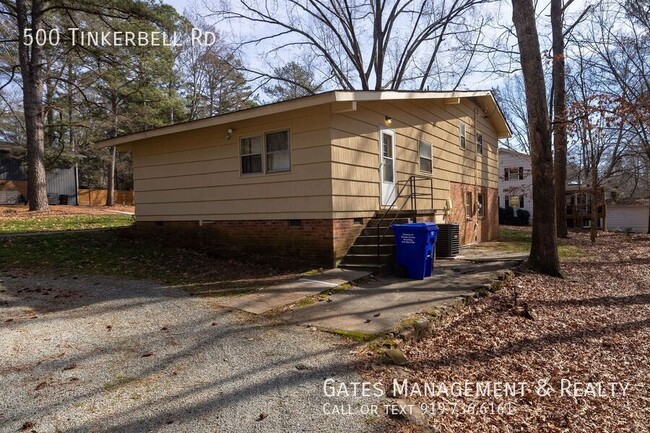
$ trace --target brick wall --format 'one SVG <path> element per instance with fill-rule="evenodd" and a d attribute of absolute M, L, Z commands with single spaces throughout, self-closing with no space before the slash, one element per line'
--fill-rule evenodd
<path fill-rule="evenodd" d="M 290 226 L 289 220 L 223 221 L 216 221 L 200 225 L 194 221 L 137 222 L 136 229 L 140 235 L 152 237 L 166 244 L 201 249 L 217 256 L 228 257 L 249 257 L 254 260 L 271 261 L 281 260 L 283 263 L 278 262 L 279 267 L 290 268 L 305 266 L 320 266 L 328 268 L 335 266 L 336 260 L 345 254 L 367 222 L 363 224 L 355 224 L 353 219 L 330 220 L 326 219 L 303 219 L 300 226 Z"/>
<path fill-rule="evenodd" d="M 333 220 L 334 256 L 336 260 L 343 258 L 349 249 L 354 243 L 356 239 L 367 224 L 370 218 L 360 218 L 356 224 L 352 217 L 351 219 L 341 219 Z"/>
<path fill-rule="evenodd" d="M 445 223 L 459 224 L 461 241 L 462 245 L 493 240 L 498 238 L 498 190 L 495 188 L 490 188 L 450 182 L 450 192 L 452 204 L 452 210 L 444 218 Z M 480 218 L 478 216 L 477 208 L 475 205 L 478 193 L 483 193 L 486 201 L 485 217 Z M 465 192 L 471 192 L 473 204 L 472 215 L 470 218 L 466 218 L 465 203 Z"/>

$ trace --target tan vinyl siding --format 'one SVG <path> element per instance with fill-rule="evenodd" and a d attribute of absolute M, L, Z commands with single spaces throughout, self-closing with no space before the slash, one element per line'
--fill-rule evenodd
<path fill-rule="evenodd" d="M 393 118 L 390 127 L 395 133 L 395 167 L 398 181 L 414 174 L 425 176 L 419 169 L 418 141 L 423 140 L 432 144 L 432 153 L 434 201 L 419 199 L 418 208 L 442 210 L 450 196 L 450 183 L 466 184 L 494 188 L 498 185 L 497 143 L 495 130 L 480 110 L 474 117 L 474 103 L 464 98 L 461 104 L 446 105 L 440 100 L 404 100 L 361 102 L 355 103 L 356 110 L 341 112 L 334 110 L 347 108 L 327 104 L 145 139 L 130 146 L 133 155 L 137 218 L 141 221 L 162 221 L 298 219 L 319 219 L 371 217 L 380 206 L 379 167 L 379 127 L 384 125 L 385 115 Z M 239 138 L 285 129 L 290 131 L 291 172 L 240 174 Z M 458 121 L 465 122 L 467 142 L 465 151 L 459 147 Z M 484 136 L 484 155 L 476 155 L 475 133 L 478 129 Z M 226 131 L 233 128 L 232 138 L 226 139 Z"/>
<path fill-rule="evenodd" d="M 498 163 L 496 153 L 497 145 L 496 132 L 480 111 L 474 116 L 474 104 L 464 99 L 461 104 L 447 105 L 440 101 L 390 101 L 358 103 L 356 111 L 332 115 L 332 168 L 334 201 L 333 208 L 337 218 L 355 211 L 368 215 L 379 207 L 379 130 L 381 126 L 394 130 L 396 137 L 396 166 L 397 180 L 403 180 L 414 174 L 425 176 L 419 169 L 418 141 L 423 140 L 432 144 L 434 201 L 419 199 L 418 208 L 443 209 L 450 196 L 450 182 L 497 188 L 498 182 Z M 458 121 L 465 122 L 467 139 L 466 150 L 459 147 Z M 484 144 L 483 155 L 477 154 L 475 134 L 477 130 L 483 134 Z M 385 115 L 391 118 L 390 126 L 385 125 Z"/>
<path fill-rule="evenodd" d="M 137 218 L 142 221 L 167 220 L 242 220 L 320 218 L 332 218 L 332 190 L 330 156 L 329 106 L 320 106 L 297 111 L 288 112 L 211 128 L 148 139 L 133 147 L 134 173 L 134 185 L 137 192 Z M 291 172 L 240 175 L 239 138 L 283 129 L 290 130 Z M 234 129 L 230 141 L 225 135 L 228 128 Z"/>

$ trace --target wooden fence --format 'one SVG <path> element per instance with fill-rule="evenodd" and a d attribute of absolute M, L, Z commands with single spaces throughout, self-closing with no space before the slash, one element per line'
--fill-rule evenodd
<path fill-rule="evenodd" d="M 79 189 L 79 205 L 85 205 L 100 206 L 106 204 L 107 192 L 105 189 L 99 190 Z M 116 190 L 114 193 L 114 204 L 121 205 L 127 205 L 132 206 L 134 203 L 134 198 L 133 191 L 122 191 Z"/>

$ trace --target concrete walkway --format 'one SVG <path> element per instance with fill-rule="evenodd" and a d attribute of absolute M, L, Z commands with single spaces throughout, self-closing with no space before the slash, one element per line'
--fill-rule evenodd
<path fill-rule="evenodd" d="M 219 300 L 218 304 L 257 314 L 261 314 L 299 301 L 307 297 L 315 295 L 329 289 L 369 276 L 371 272 L 340 269 L 330 269 L 315 275 L 301 278 L 293 282 L 271 286 L 246 295 L 236 296 Z"/>
<path fill-rule="evenodd" d="M 334 292 L 330 297 L 331 303 L 325 301 L 295 309 L 284 314 L 283 319 L 290 323 L 314 326 L 327 329 L 370 334 L 376 334 L 391 330 L 405 318 L 412 315 L 432 308 L 451 304 L 475 293 L 473 290 L 496 279 L 502 271 L 516 265 L 518 261 L 493 261 L 489 263 L 477 263 L 459 260 L 439 261 L 432 277 L 422 280 L 414 280 L 392 277 L 383 278 L 371 284 L 365 284 L 342 291 Z"/>
<path fill-rule="evenodd" d="M 503 255 L 498 252 L 492 257 L 488 254 L 466 251 L 462 258 L 437 260 L 433 275 L 425 280 L 415 280 L 393 277 L 383 277 L 379 279 L 366 279 L 371 273 L 339 269 L 331 269 L 316 275 L 302 278 L 292 282 L 268 287 L 249 294 L 218 299 L 218 304 L 256 314 L 260 314 L 294 304 L 303 299 L 349 282 L 366 278 L 363 282 L 348 289 L 332 292 L 329 296 L 320 298 L 313 304 L 295 307 L 282 313 L 280 318 L 287 323 L 368 334 L 377 334 L 391 330 L 405 318 L 416 313 L 451 304 L 474 294 L 475 289 L 498 278 L 500 273 L 521 263 L 523 255 Z"/>

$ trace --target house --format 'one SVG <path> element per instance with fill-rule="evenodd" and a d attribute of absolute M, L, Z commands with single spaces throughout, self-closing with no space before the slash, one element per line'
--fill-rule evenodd
<path fill-rule="evenodd" d="M 532 189 L 531 160 L 529 155 L 504 148 L 498 148 L 499 168 L 499 182 L 498 205 L 503 208 L 512 207 L 516 211 L 520 209 L 524 209 L 530 213 L 530 221 L 532 221 L 533 211 Z"/>
<path fill-rule="evenodd" d="M 120 152 L 130 152 L 133 160 L 137 228 L 160 238 L 208 247 L 217 251 L 232 251 L 269 255 L 331 266 L 346 255 L 355 242 L 372 257 L 378 248 L 370 220 L 381 218 L 386 210 L 392 210 L 384 224 L 393 218 L 398 209 L 411 220 L 459 223 L 462 244 L 496 239 L 498 227 L 497 191 L 498 183 L 497 140 L 510 136 L 510 131 L 490 91 L 445 92 L 351 91 L 333 91 L 324 93 L 109 139 L 96 143 L 100 147 L 117 146 Z"/>
<path fill-rule="evenodd" d="M 27 178 L 27 168 L 24 159 L 24 150 L 10 145 L 0 145 L 0 204 L 17 204 L 26 202 L 28 185 Z M 46 174 L 46 189 L 49 204 L 77 204 L 77 172 L 75 167 L 48 170 Z"/>
<path fill-rule="evenodd" d="M 591 228 L 592 206 L 592 201 L 594 196 L 598 197 L 596 210 L 597 212 L 596 218 L 597 228 L 602 229 L 606 227 L 606 221 L 608 212 L 605 200 L 606 196 L 606 192 L 604 187 L 597 188 L 597 194 L 595 194 L 590 184 L 582 185 L 573 183 L 569 183 L 566 188 L 565 192 L 566 196 L 566 215 L 568 228 Z"/>
<path fill-rule="evenodd" d="M 625 199 L 611 200 L 607 202 L 607 226 L 608 230 L 617 231 L 622 231 L 640 233 L 650 233 L 648 229 L 650 217 L 650 198 L 644 199 Z"/>

